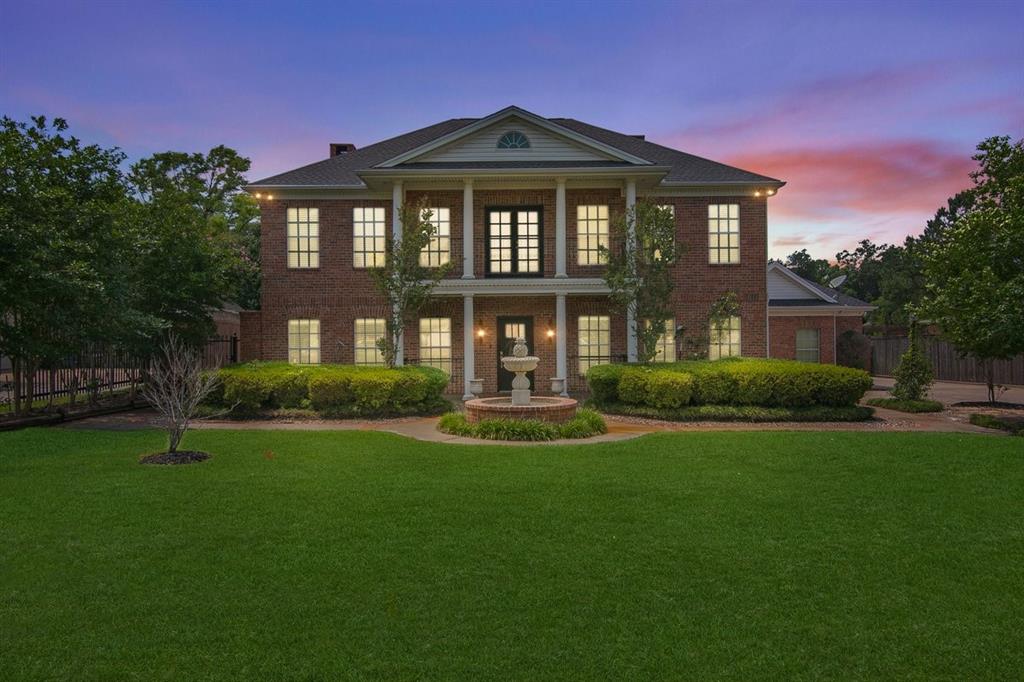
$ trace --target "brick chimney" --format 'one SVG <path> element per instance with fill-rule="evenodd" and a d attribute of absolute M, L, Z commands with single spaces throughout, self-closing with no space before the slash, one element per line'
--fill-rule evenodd
<path fill-rule="evenodd" d="M 355 151 L 356 147 L 353 143 L 349 143 L 330 143 L 330 151 L 329 156 L 332 157 L 347 153 L 353 151 Z"/>

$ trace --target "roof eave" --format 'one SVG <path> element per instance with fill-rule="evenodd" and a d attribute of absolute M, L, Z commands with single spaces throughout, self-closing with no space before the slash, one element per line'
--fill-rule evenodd
<path fill-rule="evenodd" d="M 444 177 L 461 176 L 557 175 L 574 176 L 587 175 L 610 176 L 654 176 L 667 174 L 672 167 L 647 165 L 649 166 L 598 168 L 564 167 L 540 168 L 447 168 L 442 170 L 436 169 L 408 168 L 397 167 L 383 168 L 378 167 L 356 171 L 357 175 L 378 178 L 414 176 L 439 176 Z"/>

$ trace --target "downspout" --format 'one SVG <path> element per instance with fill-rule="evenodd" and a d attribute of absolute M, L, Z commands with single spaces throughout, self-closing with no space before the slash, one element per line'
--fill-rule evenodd
<path fill-rule="evenodd" d="M 833 315 L 833 365 L 838 365 L 837 348 L 837 312 L 834 310 Z"/>

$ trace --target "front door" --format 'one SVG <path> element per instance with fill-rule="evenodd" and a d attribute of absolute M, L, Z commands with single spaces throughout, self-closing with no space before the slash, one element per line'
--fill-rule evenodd
<path fill-rule="evenodd" d="M 515 317 L 497 317 L 498 385 L 498 391 L 511 391 L 514 374 L 504 369 L 501 363 L 501 356 L 511 356 L 516 339 L 520 337 L 525 338 L 530 355 L 535 355 L 533 335 L 533 316 L 519 316 Z M 527 374 L 532 389 L 534 384 L 532 371 Z"/>

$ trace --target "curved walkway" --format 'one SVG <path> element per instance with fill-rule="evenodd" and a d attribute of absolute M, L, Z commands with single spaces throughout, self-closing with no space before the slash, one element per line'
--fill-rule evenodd
<path fill-rule="evenodd" d="M 194 422 L 193 429 L 332 431 L 341 430 L 360 430 L 388 432 L 424 441 L 458 444 L 491 444 L 525 446 L 561 444 L 586 444 L 627 440 L 654 432 L 765 431 L 866 431 L 966 432 L 999 436 L 1006 434 L 960 421 L 949 411 L 930 414 L 907 414 L 875 407 L 876 418 L 863 422 L 781 422 L 775 423 L 697 422 L 682 423 L 606 415 L 609 433 L 585 439 L 527 442 L 490 441 L 450 435 L 437 431 L 437 417 L 415 417 L 379 420 L 206 420 Z M 131 430 L 154 427 L 153 420 L 155 415 L 150 409 L 88 418 L 63 424 L 61 428 L 84 429 Z"/>

